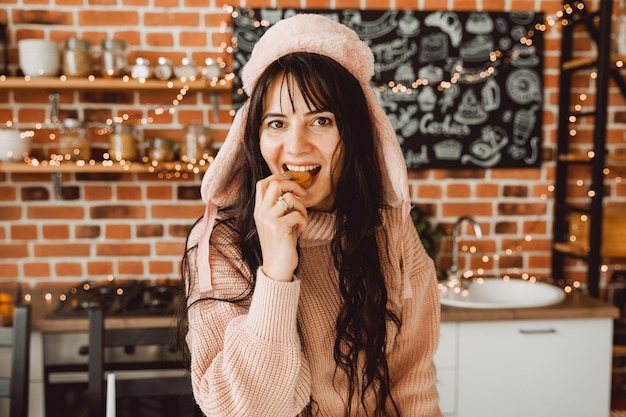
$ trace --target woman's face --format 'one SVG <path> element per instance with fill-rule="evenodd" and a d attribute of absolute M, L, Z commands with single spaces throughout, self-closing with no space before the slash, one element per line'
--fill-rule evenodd
<path fill-rule="evenodd" d="M 264 101 L 264 109 L 260 132 L 260 147 L 262 155 L 272 173 L 283 173 L 288 170 L 309 171 L 313 178 L 306 196 L 300 199 L 306 207 L 321 211 L 329 211 L 333 209 L 335 196 L 333 185 L 341 170 L 339 158 L 341 154 L 341 140 L 334 114 L 328 111 L 310 109 L 298 89 L 294 87 L 292 107 L 286 83 L 280 75 L 271 84 Z"/>

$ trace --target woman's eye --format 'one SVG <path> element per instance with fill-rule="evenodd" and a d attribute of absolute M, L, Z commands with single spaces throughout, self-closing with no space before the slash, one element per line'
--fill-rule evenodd
<path fill-rule="evenodd" d="M 283 122 L 276 120 L 268 122 L 268 126 L 271 128 L 276 129 L 283 127 Z"/>
<path fill-rule="evenodd" d="M 332 125 L 332 119 L 331 119 L 327 117 L 319 117 L 315 119 L 314 124 L 314 125 L 319 126 L 325 126 Z"/>

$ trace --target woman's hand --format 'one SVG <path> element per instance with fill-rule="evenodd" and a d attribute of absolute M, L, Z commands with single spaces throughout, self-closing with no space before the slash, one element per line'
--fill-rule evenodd
<path fill-rule="evenodd" d="M 297 231 L 305 229 L 308 219 L 307 210 L 303 203 L 297 198 L 306 196 L 306 191 L 289 177 L 282 174 L 274 174 L 257 182 L 254 216 L 261 247 L 263 260 L 262 268 L 264 273 L 270 278 L 279 281 L 291 281 L 294 272 L 298 264 L 298 257 L 296 248 L 297 240 Z"/>

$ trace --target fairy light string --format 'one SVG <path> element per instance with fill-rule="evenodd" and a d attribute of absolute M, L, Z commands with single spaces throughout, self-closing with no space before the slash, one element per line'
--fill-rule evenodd
<path fill-rule="evenodd" d="M 513 47 L 507 50 L 497 49 L 489 53 L 489 64 L 479 70 L 457 66 L 449 78 L 438 83 L 435 87 L 440 91 L 450 88 L 462 79 L 466 80 L 487 78 L 493 75 L 497 66 L 511 59 L 513 52 Z M 537 32 L 545 32 L 551 28 L 561 26 L 568 26 L 577 13 L 583 11 L 586 6 L 582 3 L 577 1 L 572 3 L 565 3 L 555 12 L 546 16 L 543 21 L 537 24 L 517 41 L 526 46 L 533 46 L 533 38 Z M 149 166 L 149 172 L 155 172 L 162 178 L 184 178 L 191 173 L 198 173 L 211 162 L 211 156 L 194 164 L 178 163 L 173 170 L 164 170 L 158 162 L 142 158 L 141 163 Z M 150 106 L 147 116 L 136 120 L 137 125 L 146 126 L 154 123 L 156 117 L 166 114 L 174 115 L 178 108 L 182 104 L 190 89 L 185 83 L 168 104 Z M 104 160 L 99 162 L 94 160 L 70 162 L 66 155 L 51 155 L 49 161 L 26 157 L 25 162 L 34 166 L 48 165 L 57 166 L 63 163 L 71 163 L 80 166 L 101 164 L 104 168 L 116 165 L 129 168 L 134 163 L 130 161 L 113 161 L 106 153 Z M 538 222 L 532 222 L 533 226 L 525 234 L 523 238 L 513 242 L 504 250 L 504 254 L 482 254 L 481 259 L 484 264 L 498 264 L 503 256 L 509 256 L 521 251 L 525 242 L 531 242 L 533 233 Z M 237 45 L 237 39 L 233 36 L 229 42 L 221 42 L 217 51 L 220 56 L 216 60 L 224 73 L 224 80 L 233 81 L 235 74 L 226 70 Z M 408 86 L 391 79 L 387 84 L 393 93 L 413 94 L 421 87 L 429 85 L 429 80 L 418 78 Z M 116 118 L 108 120 L 101 126 L 97 127 L 102 134 L 109 129 L 113 123 L 128 122 L 131 116 L 124 114 Z M 35 130 L 48 129 L 53 126 L 60 127 L 48 119 L 45 123 L 38 123 L 32 128 L 21 133 L 25 136 L 35 136 Z M 588 96 L 584 93 L 579 95 L 579 102 L 574 105 L 576 112 L 582 112 Z M 223 34 L 232 31 L 230 22 L 225 20 L 220 23 L 218 31 Z M 528 279 L 537 279 L 514 268 L 507 270 L 507 274 L 515 274 Z M 236 17 L 238 12 L 233 6 L 225 5 L 224 10 L 232 17 Z M 606 168 L 605 174 L 613 173 L 615 183 L 622 183 L 622 176 Z M 476 248 L 471 245 L 460 248 L 462 252 L 475 252 Z M 270 22 L 258 20 L 254 23 L 259 26 L 268 26 Z M 581 283 L 575 282 L 570 284 L 566 284 L 566 288 L 577 288 Z M 6 121 L 7 128 L 18 124 L 17 120 Z M 618 59 L 615 64 L 617 68 L 623 68 L 624 62 Z M 50 141 L 55 141 L 56 135 L 53 131 L 50 135 Z M 577 132 L 575 127 L 569 132 L 573 137 Z M 575 185 L 582 187 L 588 186 L 584 181 Z M 574 116 L 569 122 L 575 123 L 579 120 Z M 595 72 L 591 72 L 590 78 L 598 77 Z M 480 274 L 485 269 L 479 268 L 475 274 Z M 544 194 L 540 199 L 547 200 L 548 196 Z M 548 190 L 553 191 L 553 185 Z M 184 83 L 188 80 L 180 80 Z M 212 80 L 213 84 L 218 80 Z"/>

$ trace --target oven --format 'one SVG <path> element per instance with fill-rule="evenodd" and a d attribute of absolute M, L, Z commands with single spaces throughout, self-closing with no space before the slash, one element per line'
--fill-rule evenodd
<path fill-rule="evenodd" d="M 178 281 L 166 281 L 159 283 L 147 281 L 118 282 L 110 280 L 104 283 L 86 282 L 67 290 L 59 298 L 58 306 L 48 313 L 48 318 L 55 320 L 87 319 L 87 308 L 101 305 L 107 317 L 171 317 L 180 299 L 178 295 Z M 43 333 L 45 408 L 47 417 L 87 417 L 87 368 L 89 347 L 87 331 L 63 331 Z M 107 348 L 105 358 L 107 372 L 114 372 L 116 381 L 126 378 L 148 377 L 159 378 L 186 375 L 187 371 L 181 368 L 180 352 L 160 346 L 130 346 Z M 200 416 L 192 396 L 182 397 L 175 395 L 162 397 L 127 397 L 117 399 L 116 417 Z M 146 364 L 150 369 L 145 371 Z"/>

